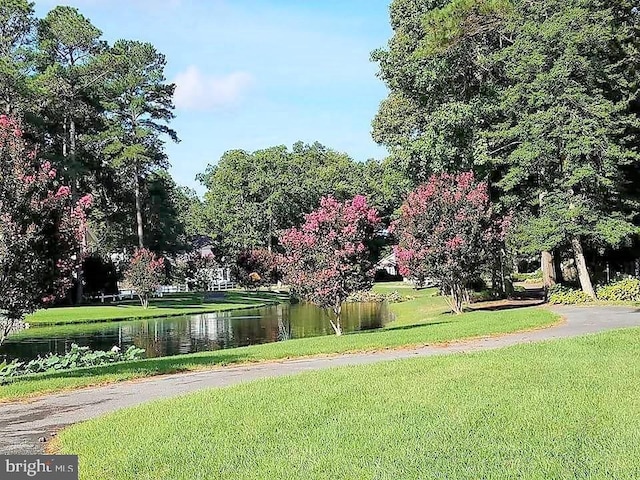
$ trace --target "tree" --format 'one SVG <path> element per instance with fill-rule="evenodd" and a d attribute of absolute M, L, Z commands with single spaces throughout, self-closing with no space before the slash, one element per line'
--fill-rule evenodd
<path fill-rule="evenodd" d="M 277 282 L 278 278 L 276 255 L 267 249 L 262 248 L 244 251 L 238 254 L 235 262 L 231 269 L 231 273 L 236 283 L 245 288 L 257 288 L 261 286 L 268 286 Z"/>
<path fill-rule="evenodd" d="M 253 152 L 234 150 L 226 152 L 215 166 L 210 166 L 199 178 L 208 190 L 204 198 L 201 223 L 205 233 L 215 239 L 222 249 L 233 256 L 240 252 L 262 247 L 273 250 L 276 245 L 278 232 L 302 224 L 304 215 L 316 209 L 322 196 L 332 195 L 339 200 L 349 199 L 360 193 L 365 193 L 373 205 L 380 206 L 386 215 L 398 207 L 403 190 L 404 175 L 393 168 L 392 162 L 379 162 L 372 160 L 366 163 L 358 163 L 345 154 L 330 149 L 318 143 L 307 144 L 297 141 L 290 150 L 283 145 Z"/>
<path fill-rule="evenodd" d="M 401 208 L 401 216 L 392 226 L 399 238 L 399 243 L 395 250 L 401 274 L 414 279 L 418 284 L 429 278 L 436 279 L 451 298 L 451 307 L 456 314 L 462 313 L 465 290 L 471 281 L 478 277 L 482 268 L 488 261 L 496 247 L 504 238 L 507 221 L 497 219 L 490 204 L 486 182 L 477 182 L 472 171 L 460 174 L 442 174 L 432 176 L 427 183 L 412 191 Z"/>
<path fill-rule="evenodd" d="M 159 170 L 147 175 L 144 196 L 143 210 L 147 226 L 145 235 L 148 248 L 153 251 L 173 254 L 187 250 L 186 220 L 190 206 L 184 192 L 175 182 L 168 172 L 164 170 Z"/>
<path fill-rule="evenodd" d="M 0 110 L 5 114 L 14 116 L 26 106 L 23 101 L 27 94 L 29 78 L 28 73 L 30 65 L 31 50 L 35 23 L 34 16 L 33 3 L 23 0 L 0 0 Z"/>
<path fill-rule="evenodd" d="M 112 73 L 106 82 L 104 106 L 108 113 L 108 127 L 103 136 L 108 143 L 105 151 L 111 158 L 114 165 L 124 170 L 130 181 L 134 193 L 138 244 L 140 248 L 144 247 L 143 203 L 141 189 L 141 184 L 147 175 L 156 168 L 165 169 L 168 165 L 161 136 L 166 135 L 174 141 L 178 141 L 177 134 L 166 125 L 174 116 L 172 99 L 175 85 L 166 83 L 164 72 L 167 59 L 150 44 L 136 41 L 118 40 L 110 51 L 106 61 L 113 63 Z"/>
<path fill-rule="evenodd" d="M 284 232 L 279 241 L 285 250 L 280 264 L 285 276 L 285 281 L 290 285 L 294 292 L 306 300 L 325 308 L 331 308 L 335 317 L 329 320 L 337 336 L 342 334 L 341 317 L 341 305 L 351 293 L 371 288 L 373 277 L 373 266 L 371 244 L 378 231 L 380 221 L 377 211 L 369 206 L 365 197 L 360 195 L 341 203 L 332 197 L 322 197 L 319 208 L 305 216 L 305 223 L 299 228 L 293 228 Z"/>
<path fill-rule="evenodd" d="M 486 164 L 487 144 L 481 132 L 496 119 L 496 107 L 502 85 L 500 71 L 493 61 L 493 55 L 506 40 L 500 28 L 511 10 L 511 2 L 507 0 L 454 0 L 446 2 L 431 0 L 394 0 L 390 6 L 391 23 L 394 33 L 386 49 L 378 49 L 372 53 L 372 59 L 380 65 L 379 76 L 390 90 L 388 98 L 383 101 L 373 122 L 373 139 L 389 148 L 395 160 L 417 184 L 424 182 L 434 173 L 474 170 L 480 176 L 489 171 Z"/>
<path fill-rule="evenodd" d="M 54 134 L 44 144 L 54 142 L 60 146 L 56 156 L 60 161 L 60 174 L 69 182 L 73 199 L 77 200 L 79 193 L 83 188 L 82 181 L 88 178 L 88 170 L 87 159 L 82 156 L 79 141 L 82 132 L 79 126 L 92 122 L 98 114 L 98 109 L 94 86 L 105 74 L 98 67 L 97 58 L 106 45 L 100 39 L 102 32 L 97 28 L 75 8 L 60 5 L 49 12 L 45 18 L 40 21 L 37 34 L 39 75 L 37 79 L 47 118 L 51 122 L 49 132 Z M 78 278 L 76 298 L 78 302 L 82 302 L 83 295 L 82 260 L 87 250 L 87 235 L 85 231 L 77 253 L 76 273 Z"/>
<path fill-rule="evenodd" d="M 85 210 L 91 203 L 91 196 L 83 196 L 76 205 L 72 204 L 69 187 L 60 183 L 57 172 L 49 162 L 39 159 L 35 150 L 29 150 L 22 138 L 22 133 L 16 123 L 5 116 L 0 116 L 0 345 L 10 333 L 21 327 L 24 316 L 41 306 L 50 304 L 57 298 L 65 294 L 72 284 L 74 265 L 72 257 L 76 250 L 85 219 Z"/>
<path fill-rule="evenodd" d="M 149 303 L 149 296 L 157 290 L 164 280 L 165 276 L 164 258 L 156 256 L 153 252 L 143 248 L 140 248 L 135 251 L 125 275 L 126 282 L 134 289 L 140 300 L 143 308 L 147 310 Z"/>
<path fill-rule="evenodd" d="M 552 282 L 553 256 L 566 249 L 573 253 L 584 292 L 594 295 L 584 252 L 620 246 L 637 232 L 634 221 L 639 211 L 638 195 L 631 186 L 638 173 L 638 22 L 631 2 L 578 0 L 560 1 L 453 0 L 449 2 L 396 0 L 391 5 L 391 18 L 394 34 L 387 49 L 374 52 L 373 57 L 380 65 L 380 75 L 391 90 L 374 121 L 374 139 L 390 147 L 393 155 L 417 181 L 423 181 L 434 173 L 473 170 L 479 178 L 487 178 L 497 208 L 517 212 L 517 243 L 522 253 L 541 252 L 547 284 Z"/>
<path fill-rule="evenodd" d="M 583 291 L 595 299 L 595 294 L 584 253 L 585 248 L 617 247 L 639 231 L 632 221 L 638 212 L 637 198 L 629 198 L 628 191 L 628 174 L 640 165 L 637 147 L 639 128 L 638 117 L 632 110 L 630 99 L 637 98 L 637 73 L 628 66 L 637 63 L 637 49 L 640 45 L 637 38 L 629 45 L 624 45 L 637 29 L 633 24 L 631 7 L 604 1 L 573 0 L 544 2 L 521 2 L 506 27 L 514 40 L 500 51 L 497 60 L 502 64 L 507 84 L 500 105 L 505 120 L 492 128 L 488 136 L 497 151 L 492 161 L 503 174 L 497 185 L 519 210 L 531 213 L 521 222 L 519 240 L 526 251 L 543 250 L 543 271 L 552 271 L 549 252 L 568 248 L 572 252 Z"/>

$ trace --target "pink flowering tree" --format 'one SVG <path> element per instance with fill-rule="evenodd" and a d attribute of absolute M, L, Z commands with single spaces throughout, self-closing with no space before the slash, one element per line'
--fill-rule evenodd
<path fill-rule="evenodd" d="M 72 285 L 75 266 L 73 255 L 77 250 L 85 223 L 85 210 L 91 205 L 91 195 L 83 196 L 77 204 L 72 204 L 69 186 L 61 184 L 56 171 L 49 162 L 39 159 L 36 151 L 28 147 L 17 124 L 8 117 L 0 115 L 0 344 L 13 332 L 24 327 L 24 316 L 40 307 L 51 304 L 57 298 L 66 294 Z"/>
<path fill-rule="evenodd" d="M 135 251 L 125 275 L 125 280 L 136 292 L 144 309 L 148 308 L 150 295 L 155 292 L 165 279 L 165 267 L 163 257 L 158 257 L 152 252 L 144 248 L 140 248 Z"/>
<path fill-rule="evenodd" d="M 285 276 L 285 280 L 297 294 L 307 301 L 332 310 L 334 317 L 329 319 L 336 335 L 342 335 L 341 316 L 341 305 L 351 293 L 371 288 L 373 277 L 373 268 L 371 244 L 380 226 L 380 220 L 376 210 L 368 206 L 366 198 L 362 196 L 357 196 L 352 200 L 342 203 L 331 197 L 322 198 L 320 207 L 306 216 L 304 224 L 298 229 L 294 228 L 284 232 L 279 242 L 286 249 L 280 263 Z"/>
<path fill-rule="evenodd" d="M 477 182 L 472 171 L 455 175 L 443 174 L 432 176 L 427 183 L 412 191 L 401 208 L 400 218 L 391 226 L 400 242 L 394 250 L 401 274 L 419 283 L 429 278 L 439 281 L 443 290 L 451 297 L 451 309 L 456 313 L 462 313 L 466 287 L 470 281 L 477 277 L 497 244 L 503 240 L 509 222 L 507 218 L 500 219 L 493 213 L 486 182 Z"/>

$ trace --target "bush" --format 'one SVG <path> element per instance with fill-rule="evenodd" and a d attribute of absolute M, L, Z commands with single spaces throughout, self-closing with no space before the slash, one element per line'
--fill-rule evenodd
<path fill-rule="evenodd" d="M 5 383 L 8 379 L 30 374 L 64 370 L 83 367 L 96 366 L 124 361 L 140 359 L 145 350 L 130 345 L 127 350 L 123 352 L 117 347 L 113 347 L 110 351 L 93 351 L 86 347 L 80 347 L 76 344 L 72 344 L 70 351 L 64 355 L 48 354 L 43 357 L 39 357 L 28 362 L 23 362 L 16 360 L 8 364 L 5 362 L 0 363 L 0 384 Z"/>
<path fill-rule="evenodd" d="M 165 274 L 164 259 L 156 256 L 152 251 L 142 248 L 136 250 L 128 268 L 125 274 L 125 281 L 133 288 L 140 299 L 143 308 L 147 310 L 149 303 L 149 296 L 156 291 L 165 279 Z"/>
<path fill-rule="evenodd" d="M 629 278 L 600 287 L 597 291 L 597 296 L 600 300 L 609 301 L 623 301 L 640 302 L 640 280 L 635 278 Z"/>
<path fill-rule="evenodd" d="M 277 259 L 276 255 L 270 252 L 266 249 L 245 250 L 237 255 L 235 263 L 232 267 L 231 274 L 237 284 L 245 288 L 257 288 L 274 284 L 278 282 Z"/>
<path fill-rule="evenodd" d="M 554 304 L 562 304 L 569 305 L 587 303 L 594 301 L 590 296 L 581 290 L 572 288 L 561 284 L 556 284 L 549 289 L 549 303 Z"/>
<path fill-rule="evenodd" d="M 530 273 L 513 273 L 511 276 L 514 281 L 519 282 L 532 283 L 536 283 L 541 282 L 543 277 L 541 268 L 535 271 Z"/>
<path fill-rule="evenodd" d="M 409 298 L 402 295 L 397 291 L 386 293 L 379 293 L 371 291 L 359 291 L 351 294 L 346 301 L 351 303 L 364 302 L 378 302 L 399 303 L 409 300 Z"/>

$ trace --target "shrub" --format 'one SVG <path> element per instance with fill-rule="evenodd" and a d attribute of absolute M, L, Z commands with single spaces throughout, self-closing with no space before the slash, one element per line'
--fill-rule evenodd
<path fill-rule="evenodd" d="M 598 287 L 597 294 L 598 299 L 608 301 L 625 301 L 640 302 L 640 280 L 636 278 L 629 278 L 606 285 L 599 288 Z"/>
<path fill-rule="evenodd" d="M 23 362 L 16 360 L 8 364 L 6 362 L 0 363 L 0 384 L 5 383 L 8 379 L 30 374 L 64 370 L 83 367 L 96 366 L 124 361 L 140 359 L 145 350 L 130 345 L 127 350 L 123 352 L 117 347 L 113 347 L 110 351 L 93 351 L 86 347 L 80 347 L 76 344 L 72 344 L 70 351 L 64 355 L 48 354 L 43 357 L 39 357 L 28 362 Z"/>
<path fill-rule="evenodd" d="M 233 266 L 231 272 L 232 276 L 237 284 L 246 288 L 258 288 L 262 286 L 268 286 L 278 282 L 277 262 L 277 256 L 265 249 L 254 249 L 244 251 L 239 253 Z"/>
<path fill-rule="evenodd" d="M 136 250 L 127 271 L 126 270 L 125 279 L 136 292 L 144 309 L 148 308 L 149 300 L 149 296 L 158 289 L 165 277 L 164 258 L 159 258 L 152 252 L 143 248 Z"/>
<path fill-rule="evenodd" d="M 397 291 L 386 293 L 379 293 L 371 291 L 359 291 L 351 294 L 346 301 L 351 303 L 366 302 L 378 302 L 399 303 L 409 300 L 409 298 L 402 295 Z"/>
<path fill-rule="evenodd" d="M 562 304 L 569 305 L 587 303 L 593 301 L 592 297 L 581 290 L 572 288 L 561 284 L 556 284 L 549 289 L 549 303 L 554 304 Z"/>

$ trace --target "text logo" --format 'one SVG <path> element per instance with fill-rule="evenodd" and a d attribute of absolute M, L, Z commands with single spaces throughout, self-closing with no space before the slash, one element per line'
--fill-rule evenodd
<path fill-rule="evenodd" d="M 78 455 L 0 455 L 0 478 L 8 480 L 78 480 Z"/>

